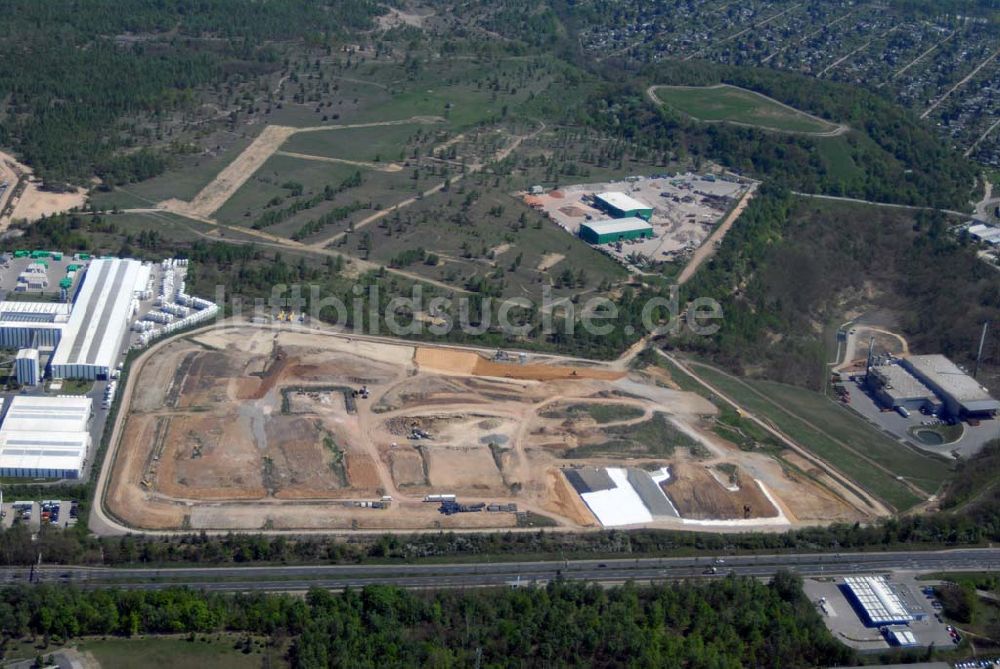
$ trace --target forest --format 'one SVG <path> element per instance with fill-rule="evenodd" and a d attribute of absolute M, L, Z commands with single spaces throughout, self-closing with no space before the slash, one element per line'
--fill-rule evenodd
<path fill-rule="evenodd" d="M 880 309 L 891 314 L 916 352 L 940 352 L 968 364 L 976 350 L 983 322 L 1000 318 L 1000 294 L 993 269 L 975 257 L 975 246 L 963 236 L 950 234 L 945 216 L 935 212 L 916 213 L 859 205 L 832 204 L 797 197 L 777 186 L 765 184 L 722 244 L 718 254 L 685 286 L 686 297 L 709 296 L 721 301 L 726 315 L 718 336 L 690 338 L 683 342 L 685 348 L 708 356 L 732 370 L 742 373 L 751 360 L 758 374 L 775 380 L 820 390 L 825 379 L 826 350 L 821 327 L 840 322 L 848 309 Z M 984 350 L 984 364 L 991 369 L 1000 364 L 1000 340 L 993 337 Z M 988 385 L 996 382 L 987 375 Z"/>
<path fill-rule="evenodd" d="M 270 42 L 333 35 L 369 26 L 372 17 L 381 11 L 369 0 L 255 2 L 251 0 L 206 0 L 195 4 L 185 0 L 91 0 L 83 11 L 75 0 L 14 0 L 4 3 L 4 35 L 0 39 L 0 90 L 5 92 L 0 117 L 0 146 L 10 147 L 45 180 L 82 183 L 95 174 L 117 184 L 149 178 L 166 168 L 165 157 L 146 153 L 135 156 L 121 152 L 140 143 L 150 132 L 150 119 L 162 122 L 172 113 L 195 105 L 199 88 L 219 84 L 234 76 L 272 71 L 281 65 Z"/>
<path fill-rule="evenodd" d="M 557 581 L 539 588 L 420 592 L 376 585 L 337 594 L 315 588 L 304 599 L 287 595 L 223 595 L 177 588 L 154 591 L 87 590 L 47 586 L 0 589 L 0 625 L 4 640 L 31 636 L 54 642 L 89 635 L 194 634 L 222 631 L 293 637 L 288 656 L 291 667 L 480 666 L 484 667 L 629 666 L 713 667 L 718 668 L 832 666 L 853 663 L 854 653 L 834 639 L 803 592 L 800 579 L 783 571 L 766 584 L 751 578 L 730 577 L 710 582 L 681 582 L 648 587 L 631 585 L 612 588 Z"/>

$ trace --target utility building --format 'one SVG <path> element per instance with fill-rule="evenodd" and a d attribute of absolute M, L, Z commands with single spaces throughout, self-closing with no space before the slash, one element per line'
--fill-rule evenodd
<path fill-rule="evenodd" d="M 15 373 L 18 383 L 23 386 L 34 386 L 39 384 L 41 380 L 41 376 L 39 362 L 39 353 L 38 349 L 30 348 L 26 348 L 18 351 L 15 361 Z"/>
<path fill-rule="evenodd" d="M 653 238 L 653 228 L 648 222 L 639 218 L 625 218 L 582 223 L 578 234 L 582 239 L 592 244 L 602 244 L 635 239 Z"/>
<path fill-rule="evenodd" d="M 615 218 L 640 218 L 646 221 L 651 219 L 654 209 L 648 205 L 620 192 L 605 192 L 594 195 L 595 206 Z"/>
<path fill-rule="evenodd" d="M 0 476 L 9 477 L 79 478 L 91 444 L 88 426 L 91 413 L 91 398 L 76 396 L 41 397 L 16 396 L 11 402 L 10 408 L 0 428 Z"/>
<path fill-rule="evenodd" d="M 945 356 L 939 354 L 910 356 L 902 360 L 901 364 L 915 377 L 932 390 L 941 398 L 946 412 L 957 418 L 991 418 L 1000 408 L 1000 402 L 991 397 L 987 390 Z"/>
<path fill-rule="evenodd" d="M 867 381 L 870 388 L 882 405 L 894 409 L 903 408 L 914 411 L 926 409 L 935 413 L 942 407 L 942 403 L 933 390 L 928 387 L 895 361 L 871 367 L 868 372 Z"/>

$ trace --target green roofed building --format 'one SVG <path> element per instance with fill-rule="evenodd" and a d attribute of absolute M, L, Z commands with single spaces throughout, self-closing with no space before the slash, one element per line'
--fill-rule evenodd
<path fill-rule="evenodd" d="M 634 239 L 653 238 L 653 227 L 647 222 L 639 218 L 630 218 L 614 219 L 582 223 L 579 232 L 579 237 L 592 244 L 603 244 Z"/>
<path fill-rule="evenodd" d="M 649 221 L 653 213 L 653 208 L 623 193 L 616 192 L 597 193 L 594 197 L 595 206 L 615 218 L 630 218 L 634 217 Z"/>

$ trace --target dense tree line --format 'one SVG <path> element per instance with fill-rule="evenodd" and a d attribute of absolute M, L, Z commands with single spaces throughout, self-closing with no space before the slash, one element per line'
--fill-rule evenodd
<path fill-rule="evenodd" d="M 305 668 L 343 666 L 481 666 L 485 667 L 570 666 L 786 667 L 833 666 L 853 662 L 853 652 L 835 641 L 804 594 L 798 577 L 781 572 L 768 585 L 751 578 L 732 577 L 712 582 L 687 582 L 649 587 L 626 586 L 613 589 L 558 581 L 541 588 L 504 589 L 419 593 L 391 587 L 371 586 L 338 594 L 316 589 L 304 599 L 282 595 L 224 595 L 181 589 L 156 591 L 80 590 L 64 587 L 6 588 L 0 592 L 0 628 L 7 639 L 32 635 L 65 640 L 82 635 L 121 635 L 226 632 L 295 636 L 289 655 L 291 666 Z"/>
<path fill-rule="evenodd" d="M 737 172 L 769 180 L 792 190 L 886 202 L 966 209 L 977 172 L 975 165 L 947 146 L 909 112 L 889 100 L 852 86 L 774 70 L 727 66 L 704 62 L 664 61 L 633 76 L 607 64 L 599 72 L 604 81 L 622 81 L 593 93 L 586 110 L 574 110 L 579 121 L 654 151 L 684 158 L 714 160 Z M 753 90 L 828 120 L 848 125 L 851 130 L 840 137 L 820 137 L 772 132 L 727 124 L 703 124 L 667 107 L 655 108 L 644 92 L 649 84 L 702 85 L 725 83 Z M 833 163 L 831 143 L 841 143 L 844 156 Z"/>

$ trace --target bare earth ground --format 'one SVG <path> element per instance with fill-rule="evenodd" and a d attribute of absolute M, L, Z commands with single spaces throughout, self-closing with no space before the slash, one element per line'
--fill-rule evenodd
<path fill-rule="evenodd" d="M 517 514 L 486 512 L 444 516 L 422 499 L 429 494 L 456 494 L 462 503 L 514 503 L 521 512 L 532 511 L 565 528 L 595 528 L 597 522 L 560 470 L 576 464 L 621 465 L 626 456 L 570 457 L 569 448 L 608 441 L 606 430 L 640 425 L 664 412 L 677 429 L 700 441 L 711 455 L 698 461 L 685 448 L 664 459 L 628 455 L 628 466 L 672 466 L 670 493 L 689 520 L 744 520 L 743 504 L 751 505 L 750 518 L 773 517 L 779 513 L 756 485 L 764 482 L 791 523 L 859 518 L 851 507 L 807 476 L 796 475 L 764 453 L 745 453 L 703 429 L 704 417 L 716 409 L 699 396 L 655 385 L 650 376 L 593 365 L 496 362 L 474 351 L 363 340 L 294 326 L 278 331 L 229 324 L 167 343 L 136 370 L 135 389 L 115 456 L 105 506 L 121 523 L 139 529 L 226 529 L 385 530 L 504 528 L 518 526 Z M 728 491 L 705 467 L 723 462 L 737 464 L 743 485 L 738 492 Z M 621 406 L 621 418 L 599 423 L 588 415 L 565 415 L 571 405 L 605 405 L 604 412 Z M 387 510 L 361 506 L 385 496 L 393 497 Z M 350 397 L 365 385 L 370 397 Z"/>
<path fill-rule="evenodd" d="M 86 191 L 81 188 L 65 193 L 56 193 L 39 190 L 39 182 L 31 181 L 27 186 L 13 212 L 12 220 L 25 219 L 29 221 L 34 221 L 46 216 L 68 211 L 74 208 L 83 207 L 86 202 Z"/>
<path fill-rule="evenodd" d="M 0 231 L 6 230 L 13 220 L 24 219 L 33 222 L 45 216 L 68 211 L 76 207 L 82 207 L 86 202 L 86 190 L 79 188 L 67 193 L 53 193 L 40 190 L 38 182 L 31 180 L 31 168 L 18 162 L 9 154 L 0 152 L 0 182 L 7 181 L 10 185 L 0 199 L 0 213 L 4 210 L 9 202 L 13 202 L 15 206 L 10 216 L 0 217 Z M 23 192 L 15 199 L 15 187 L 21 177 L 28 182 Z"/>

